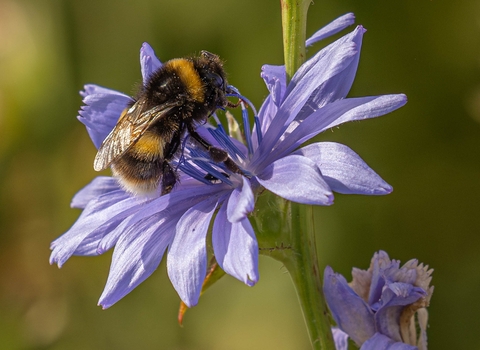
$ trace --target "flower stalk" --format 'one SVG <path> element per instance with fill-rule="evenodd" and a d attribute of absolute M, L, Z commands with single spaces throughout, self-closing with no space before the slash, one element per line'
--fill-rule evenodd
<path fill-rule="evenodd" d="M 309 205 L 300 205 L 296 203 L 289 202 L 290 207 L 291 219 L 290 228 L 291 226 L 292 253 L 282 261 L 289 272 L 295 285 L 306 323 L 313 349 L 335 349 L 333 338 L 330 328 L 328 317 L 328 309 L 323 295 L 321 271 L 318 266 L 318 262 L 315 239 L 314 218 L 313 207 Z"/>
<path fill-rule="evenodd" d="M 280 0 L 281 4 L 284 53 L 284 59 L 288 82 L 298 69 L 306 60 L 305 44 L 306 36 L 306 24 L 308 8 L 310 4 L 310 0 Z"/>
<path fill-rule="evenodd" d="M 323 296 L 321 271 L 318 266 L 313 215 L 313 207 L 308 205 L 300 205 L 277 196 L 266 191 L 258 197 L 257 204 L 258 209 L 251 218 L 256 231 L 260 249 L 260 254 L 271 257 L 283 264 L 289 272 L 297 292 L 313 349 L 324 350 L 335 349 L 328 316 L 328 310 Z"/>
<path fill-rule="evenodd" d="M 320 349 L 324 350 L 335 349 L 333 338 L 328 317 L 328 309 L 323 295 L 321 271 L 318 266 L 316 246 L 313 208 L 309 205 L 287 202 L 289 216 L 290 240 L 292 250 L 287 254 L 282 254 L 278 256 L 289 272 L 297 292 L 313 349 Z M 286 68 L 287 83 L 306 59 L 305 45 L 306 35 L 306 24 L 308 8 L 310 4 L 310 0 L 281 0 L 285 70 Z"/>

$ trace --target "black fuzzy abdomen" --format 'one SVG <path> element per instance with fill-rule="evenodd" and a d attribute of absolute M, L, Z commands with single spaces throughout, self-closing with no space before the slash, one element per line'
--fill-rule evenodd
<path fill-rule="evenodd" d="M 121 157 L 112 164 L 112 170 L 114 175 L 118 177 L 121 184 L 127 191 L 139 194 L 153 192 L 157 189 L 159 183 L 162 176 L 164 158 L 165 138 L 153 130 L 149 130 Z"/>
<path fill-rule="evenodd" d="M 134 154 L 128 152 L 112 165 L 112 173 L 118 178 L 121 185 L 124 188 L 129 192 L 137 194 L 153 193 L 158 188 L 162 175 L 163 159 L 158 159 L 147 161 L 138 159 Z"/>

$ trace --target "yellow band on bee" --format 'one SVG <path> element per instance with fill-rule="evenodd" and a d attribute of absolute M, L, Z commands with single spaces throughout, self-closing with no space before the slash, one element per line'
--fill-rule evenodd
<path fill-rule="evenodd" d="M 195 100 L 201 103 L 204 102 L 204 89 L 203 84 L 200 77 L 198 73 L 195 69 L 192 61 L 184 59 L 174 59 L 168 62 L 169 65 L 175 72 L 186 86 L 191 97 Z"/>
<path fill-rule="evenodd" d="M 136 143 L 132 148 L 131 151 L 136 153 L 137 157 L 141 159 L 157 158 L 163 156 L 165 142 L 160 136 L 152 132 L 147 132 L 140 137 Z"/>

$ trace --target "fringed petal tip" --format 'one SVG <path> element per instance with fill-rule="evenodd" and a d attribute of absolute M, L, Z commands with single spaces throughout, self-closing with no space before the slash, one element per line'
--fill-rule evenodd
<path fill-rule="evenodd" d="M 247 277 L 244 281 L 244 282 L 247 286 L 252 287 L 257 283 L 259 279 L 258 274 L 257 276 L 253 276 L 247 275 Z"/>
<path fill-rule="evenodd" d="M 63 267 L 63 265 L 66 261 L 66 259 L 61 259 L 52 252 L 52 253 L 49 260 L 49 264 L 52 265 L 57 265 L 57 266 L 59 269 Z M 52 250 L 55 248 L 51 248 Z"/>
<path fill-rule="evenodd" d="M 384 103 L 385 107 L 390 107 L 390 108 L 385 114 L 393 111 L 404 106 L 408 101 L 408 99 L 406 95 L 402 93 L 398 94 L 381 95 L 377 97 L 383 97 L 382 102 Z"/>
<path fill-rule="evenodd" d="M 95 84 L 86 84 L 83 86 L 83 90 L 79 91 L 79 94 L 84 98 L 90 95 L 98 93 L 104 92 L 106 91 L 102 91 L 107 89 L 103 88 L 102 87 Z"/>
<path fill-rule="evenodd" d="M 82 91 L 81 89 L 79 92 L 80 96 L 84 99 L 87 96 L 93 93 L 94 89 L 92 88 L 97 85 L 89 84 L 85 84 Z M 83 108 L 83 107 L 84 106 L 80 107 Z"/>
<path fill-rule="evenodd" d="M 103 302 L 99 301 L 97 304 L 97 306 L 101 307 L 103 311 L 104 310 L 105 310 L 111 307 L 114 304 L 107 304 Z"/>
<path fill-rule="evenodd" d="M 362 34 L 364 34 L 367 30 L 366 28 L 361 25 L 358 25 L 356 29 L 357 30 Z"/>
<path fill-rule="evenodd" d="M 387 183 L 385 183 L 385 185 L 374 190 L 374 195 L 385 195 L 389 194 L 393 192 L 393 187 Z"/>
<path fill-rule="evenodd" d="M 153 49 L 147 42 L 144 42 L 140 50 L 140 57 L 141 71 L 144 85 L 147 82 L 151 74 L 162 66 L 162 64 L 158 58 L 157 58 Z"/>
<path fill-rule="evenodd" d="M 143 55 L 144 56 L 155 56 L 155 55 L 154 51 L 152 47 L 148 42 L 144 42 L 141 47 L 141 52 Z"/>
<path fill-rule="evenodd" d="M 52 242 L 51 243 L 49 248 L 52 251 L 49 258 L 49 263 L 50 265 L 54 265 L 56 264 L 58 268 L 61 268 L 63 265 L 68 259 L 68 256 L 67 258 L 63 257 L 62 258 L 60 252 L 61 254 L 62 248 L 60 244 L 60 247 L 58 241 L 60 237 Z"/>
<path fill-rule="evenodd" d="M 325 204 L 322 205 L 326 206 L 330 206 L 334 204 L 334 194 L 332 193 L 326 195 L 326 199 Z"/>
<path fill-rule="evenodd" d="M 49 264 L 51 265 L 55 265 L 57 263 L 55 259 L 51 256 L 49 259 Z M 53 249 L 51 245 L 50 249 Z M 57 265 L 59 268 L 61 267 Z"/>
<path fill-rule="evenodd" d="M 343 278 L 343 276 L 339 274 L 334 272 L 333 268 L 331 266 L 327 265 L 324 270 L 324 284 L 326 284 L 328 279 L 329 283 L 331 283 L 335 281 L 336 281 L 337 278 Z"/>
<path fill-rule="evenodd" d="M 131 287 L 128 291 L 121 293 L 118 292 L 113 290 L 107 286 L 105 288 L 97 303 L 97 305 L 101 307 L 103 311 L 104 310 L 108 309 L 119 301 L 125 296 L 131 292 L 136 286 L 136 285 Z"/>

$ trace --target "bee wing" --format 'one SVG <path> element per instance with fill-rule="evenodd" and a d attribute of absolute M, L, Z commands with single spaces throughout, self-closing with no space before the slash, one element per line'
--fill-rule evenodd
<path fill-rule="evenodd" d="M 106 169 L 113 162 L 125 153 L 145 132 L 151 125 L 171 111 L 174 107 L 178 106 L 178 103 L 168 103 L 157 106 L 143 112 L 145 101 L 139 100 L 130 108 L 124 111 L 115 127 L 105 139 L 99 149 L 94 161 L 94 170 L 99 171 Z"/>

